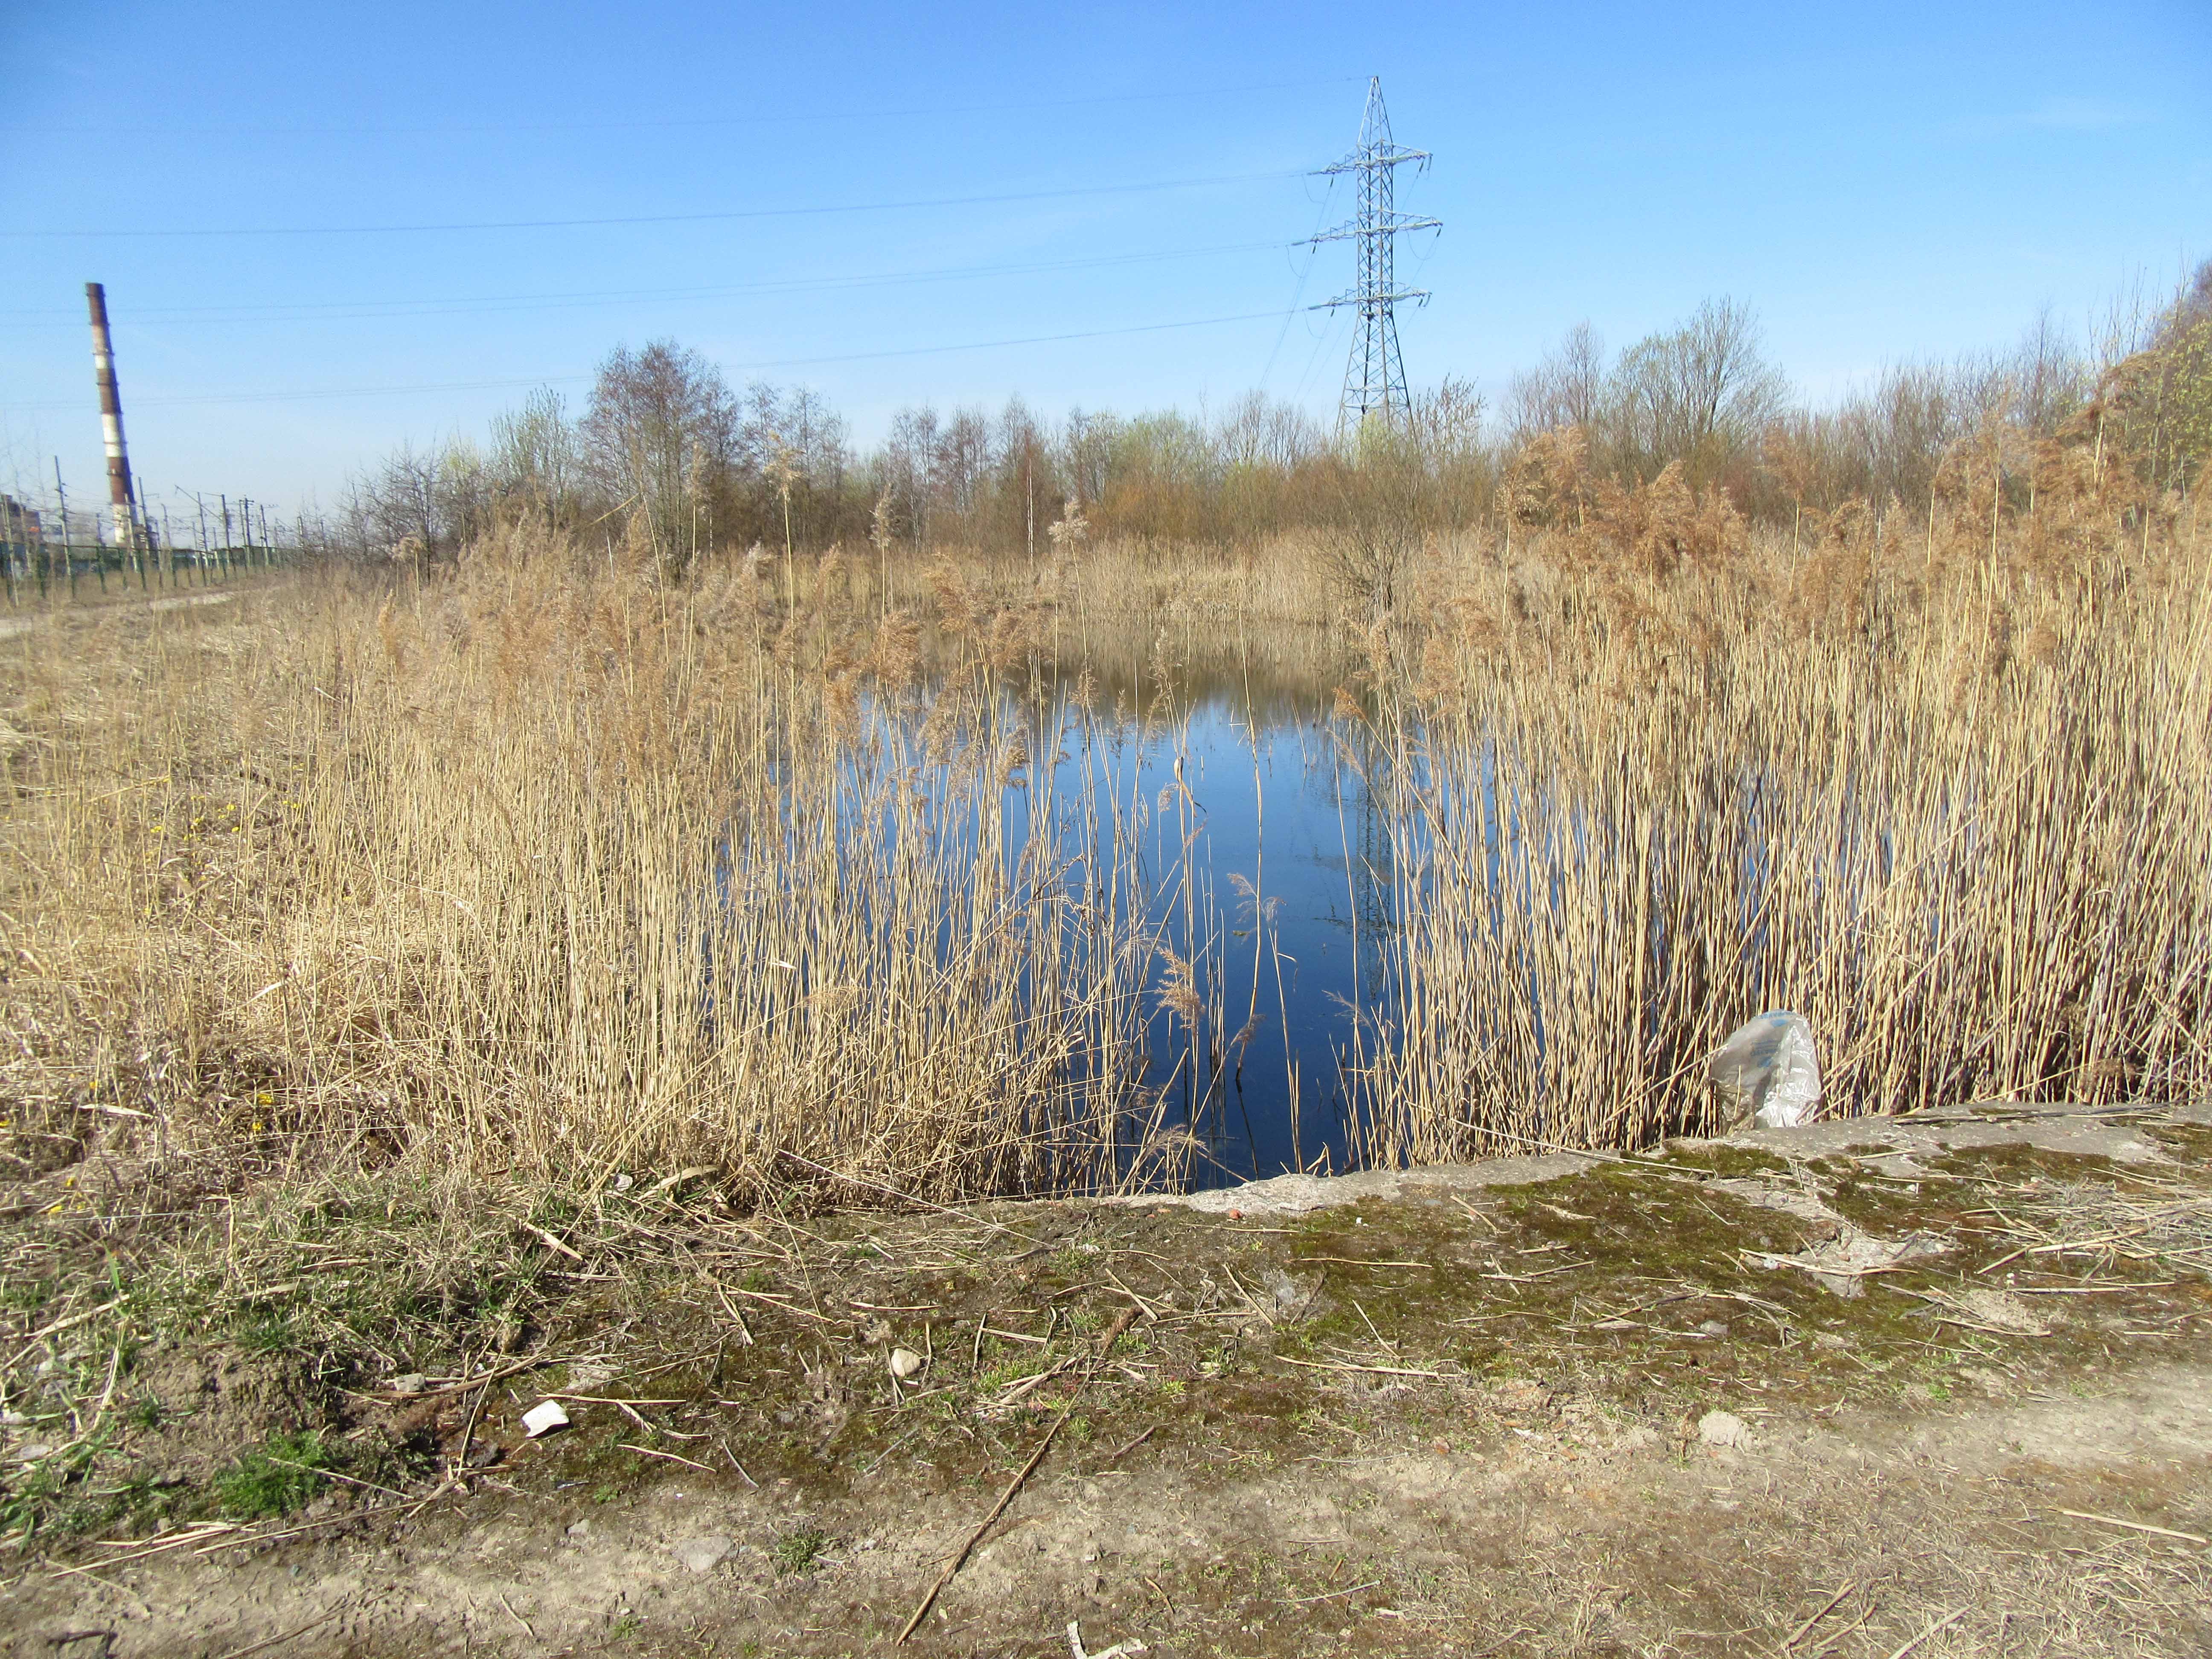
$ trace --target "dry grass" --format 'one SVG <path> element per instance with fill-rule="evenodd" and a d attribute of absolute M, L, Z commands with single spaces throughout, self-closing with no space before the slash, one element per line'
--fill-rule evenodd
<path fill-rule="evenodd" d="M 1370 1157 L 1423 1162 L 1540 1140 L 1604 1146 L 1708 1122 L 1702 1062 L 1735 1024 L 1769 1006 L 1801 1010 L 1819 1032 L 1831 1112 L 1901 1111 L 1977 1099 L 2186 1099 L 2212 1083 L 2204 973 L 2212 958 L 2212 708 L 2205 681 L 2212 614 L 2197 577 L 2199 532 L 2192 520 L 2147 553 L 2119 538 L 2057 556 L 2048 522 L 2011 524 L 1993 557 L 1987 520 L 1877 526 L 1861 514 L 1797 555 L 1776 540 L 1594 566 L 1567 537 L 1555 563 L 1435 572 L 1445 627 L 1419 639 L 1376 632 L 1370 698 L 1401 927 L 1369 1032 Z M 1638 524 L 1644 544 L 1695 548 L 1700 510 L 1686 532 Z"/>
<path fill-rule="evenodd" d="M 1076 543 L 1038 561 L 747 558 L 678 585 L 528 525 L 480 542 L 452 575 L 393 589 L 307 575 L 217 611 L 103 611 L 18 636 L 2 666 L 13 786 L 5 906 L 16 1109 L 9 1154 L 29 1173 L 70 1156 L 89 1112 L 142 1127 L 149 1154 L 198 1146 L 264 1172 L 368 1164 L 592 1189 L 623 1172 L 710 1168 L 738 1194 L 831 1179 L 935 1199 L 1180 1180 L 1189 1151 L 1144 1084 L 1146 1057 L 1177 1052 L 1201 1085 L 1224 1054 L 1220 919 L 1194 868 L 1192 800 L 1136 793 L 1120 739 L 1131 721 L 1173 720 L 1175 677 L 1229 653 L 1338 692 L 1340 729 L 1369 777 L 1394 914 L 1351 1065 L 1370 1161 L 1433 1160 L 1537 1141 L 1619 1146 L 1705 1121 L 1702 1059 L 1735 1023 L 1767 1006 L 1802 1009 L 1821 1035 L 1832 1110 L 1896 1110 L 2002 1094 L 2094 1100 L 2188 1094 L 2212 1081 L 2202 1029 L 2212 917 L 2206 633 L 2195 509 L 2114 507 L 2069 454 L 2054 453 L 2027 510 L 1987 496 L 1967 455 L 1938 514 L 1844 512 L 1759 533 L 1670 472 L 1640 490 L 1547 474 L 1543 526 L 1426 541 L 1392 579 L 1393 609 L 1332 583 L 1337 554 L 1319 537 L 1260 556 Z M 1061 696 L 1054 662 L 1102 665 L 1121 690 Z"/>
<path fill-rule="evenodd" d="M 793 1178 L 787 1155 L 924 1194 L 1109 1186 L 1133 1170 L 1174 1178 L 1133 1085 L 1144 977 L 1160 924 L 1138 864 L 1139 824 L 1104 781 L 1105 750 L 1079 707 L 1040 733 L 1006 686 L 1031 659 L 1026 618 L 1011 611 L 950 642 L 945 678 L 917 700 L 915 628 L 904 617 L 860 619 L 830 592 L 815 608 L 786 616 L 744 568 L 680 593 L 530 538 L 483 547 L 455 581 L 389 596 L 309 580 L 224 617 L 110 617 L 9 666 L 16 743 L 9 924 L 20 1096 L 52 1133 L 66 1133 L 79 1109 L 145 1113 L 170 1137 L 211 1139 L 249 1158 L 310 1141 L 322 1158 L 362 1152 L 592 1188 L 624 1170 L 709 1165 L 743 1190 Z M 1040 773 L 1030 811 L 1004 806 L 1009 781 L 1029 775 L 1028 753 L 1063 743 L 1102 757 L 1092 786 L 1071 802 Z"/>

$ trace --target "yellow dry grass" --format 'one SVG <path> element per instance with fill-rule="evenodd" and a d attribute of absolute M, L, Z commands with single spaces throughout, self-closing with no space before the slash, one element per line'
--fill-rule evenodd
<path fill-rule="evenodd" d="M 1768 1007 L 1801 1011 L 1819 1033 L 1830 1110 L 1861 1114 L 1984 1099 L 2186 1098 L 2212 1084 L 2205 973 L 2212 960 L 2212 622 L 2191 521 L 2161 546 L 2121 548 L 2069 565 L 1987 552 L 1985 527 L 1849 525 L 1796 556 L 1780 537 L 1674 569 L 1473 570 L 1449 584 L 1449 622 L 1413 648 L 1377 639 L 1372 724 L 1401 922 L 1368 1037 L 1368 1157 L 1426 1162 L 1527 1144 L 1632 1145 L 1684 1127 L 1711 1127 L 1703 1061 L 1736 1024 Z"/>
<path fill-rule="evenodd" d="M 2212 954 L 2212 720 L 2199 523 L 2191 507 L 2116 516 L 2086 486 L 1978 519 L 1970 487 L 1924 516 L 1855 509 L 1760 533 L 1667 477 L 1640 492 L 1586 492 L 1568 477 L 1544 524 L 1427 538 L 1376 610 L 1371 586 L 1348 608 L 1325 535 L 1234 557 L 1135 544 L 1066 548 L 1043 562 L 745 559 L 672 586 L 526 524 L 478 543 L 455 571 L 392 587 L 331 570 L 255 591 L 231 609 L 70 614 L 0 645 L 9 779 L 4 928 L 17 1124 L 67 1137 L 87 1110 L 123 1112 L 276 1167 L 364 1158 L 569 1186 L 702 1166 L 755 1193 L 826 1171 L 933 1198 L 1177 1180 L 1188 1151 L 1141 1083 L 1148 1037 L 1189 1042 L 1222 1014 L 1206 969 L 1218 928 L 1190 887 L 1189 802 L 1145 800 L 1115 763 L 1117 714 L 1054 692 L 1051 663 L 1187 664 L 1237 643 L 1328 684 L 1382 814 L 1395 924 L 1351 1059 L 1368 1159 L 1425 1161 L 1522 1144 L 1620 1145 L 1704 1120 L 1701 1060 L 1733 1024 L 1766 1006 L 1798 1007 L 1820 1031 L 1836 1109 L 1880 1111 L 2008 1093 L 2096 1100 L 2212 1084 L 2203 974 Z"/>
<path fill-rule="evenodd" d="M 58 1121 L 85 1102 L 143 1113 L 275 1158 L 295 1141 L 588 1187 L 620 1172 L 713 1165 L 743 1188 L 828 1168 L 922 1194 L 1085 1187 L 1158 1166 L 1129 1080 L 1153 921 L 1133 871 L 1137 825 L 1099 788 L 1064 811 L 1041 799 L 1024 833 L 1000 802 L 1032 737 L 996 683 L 1024 653 L 957 650 L 925 720 L 876 718 L 881 702 L 913 699 L 915 629 L 904 616 L 856 627 L 833 605 L 789 618 L 744 569 L 672 593 L 526 533 L 479 548 L 454 580 L 387 594 L 312 576 L 248 600 L 235 617 L 108 613 L 14 653 L 7 671 L 16 724 L 8 911 L 13 1024 Z"/>

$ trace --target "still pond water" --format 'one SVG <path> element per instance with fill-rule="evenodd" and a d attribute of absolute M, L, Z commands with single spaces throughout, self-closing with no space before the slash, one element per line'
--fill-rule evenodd
<path fill-rule="evenodd" d="M 1159 702 L 1125 683 L 1120 702 L 1173 711 L 1120 724 L 1105 765 L 1118 799 L 1142 800 L 1154 818 L 1145 842 L 1149 876 L 1179 917 L 1189 898 L 1190 936 L 1206 945 L 1196 980 L 1218 1012 L 1218 1032 L 1193 1060 L 1179 1023 L 1166 1017 L 1147 996 L 1151 1056 L 1145 1085 L 1166 1091 L 1167 1121 L 1189 1128 L 1200 1146 L 1188 1173 L 1194 1187 L 1220 1186 L 1307 1168 L 1319 1173 L 1346 1168 L 1345 1064 L 1355 1036 L 1354 1007 L 1373 1007 L 1381 982 L 1381 947 L 1389 927 L 1389 841 L 1370 796 L 1366 766 L 1346 748 L 1343 725 L 1330 719 L 1334 686 L 1184 675 Z M 1081 793 L 1085 766 L 1101 763 L 1061 746 L 1054 763 L 1053 787 L 1063 799 Z M 1033 790 L 1009 792 L 1010 830 L 1023 830 Z M 1189 795 L 1182 811 L 1174 803 L 1178 779 Z M 1185 834 L 1189 833 L 1189 875 L 1182 876 Z"/>

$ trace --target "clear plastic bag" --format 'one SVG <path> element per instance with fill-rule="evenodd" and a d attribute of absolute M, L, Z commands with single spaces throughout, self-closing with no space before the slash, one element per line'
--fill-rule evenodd
<path fill-rule="evenodd" d="M 1748 1122 L 1758 1128 L 1794 1128 L 1812 1120 L 1822 1093 L 1813 1030 L 1802 1016 L 1785 1011 L 1771 1011 L 1758 1016 L 1735 1030 L 1709 1060 L 1708 1075 L 1723 1103 L 1731 1127 Z"/>

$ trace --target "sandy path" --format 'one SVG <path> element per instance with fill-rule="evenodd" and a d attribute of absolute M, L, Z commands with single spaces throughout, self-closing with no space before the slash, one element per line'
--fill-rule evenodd
<path fill-rule="evenodd" d="M 1092 1652 L 1133 1636 L 1158 1654 L 1766 1654 L 1834 1595 L 1799 1650 L 1883 1658 L 1924 1632 L 1916 1654 L 2191 1654 L 2212 1644 L 2212 1554 L 2199 1542 L 2212 1519 L 2212 1366 L 2195 1361 L 2087 1378 L 2079 1393 L 1824 1412 L 1752 1408 L 1742 1444 L 1685 1443 L 1526 1399 L 1522 1426 L 1473 1445 L 1293 1462 L 1248 1479 L 1195 1465 L 1127 1473 L 1085 1456 L 1042 1472 L 951 1587 L 908 1651 L 928 1654 L 1066 1654 L 1071 1620 Z M 1 1652 L 27 1656 L 241 1654 L 277 1638 L 295 1655 L 597 1651 L 834 1654 L 880 1651 L 983 1502 L 914 1507 L 887 1488 L 825 1510 L 772 1483 L 754 1492 L 672 1464 L 664 1483 L 617 1501 L 597 1502 L 585 1484 L 551 1497 L 448 1499 L 386 1533 L 276 1546 L 254 1556 L 167 1557 L 61 1578 L 34 1570 L 0 1595 Z M 779 1571 L 797 1537 L 820 1553 L 805 1572 Z"/>
<path fill-rule="evenodd" d="M 49 611 L 0 617 L 0 640 L 14 638 L 44 627 L 58 617 L 90 617 L 122 610 L 134 610 L 154 613 L 233 603 L 239 596 L 234 592 L 171 596 L 158 599 L 67 607 Z"/>

